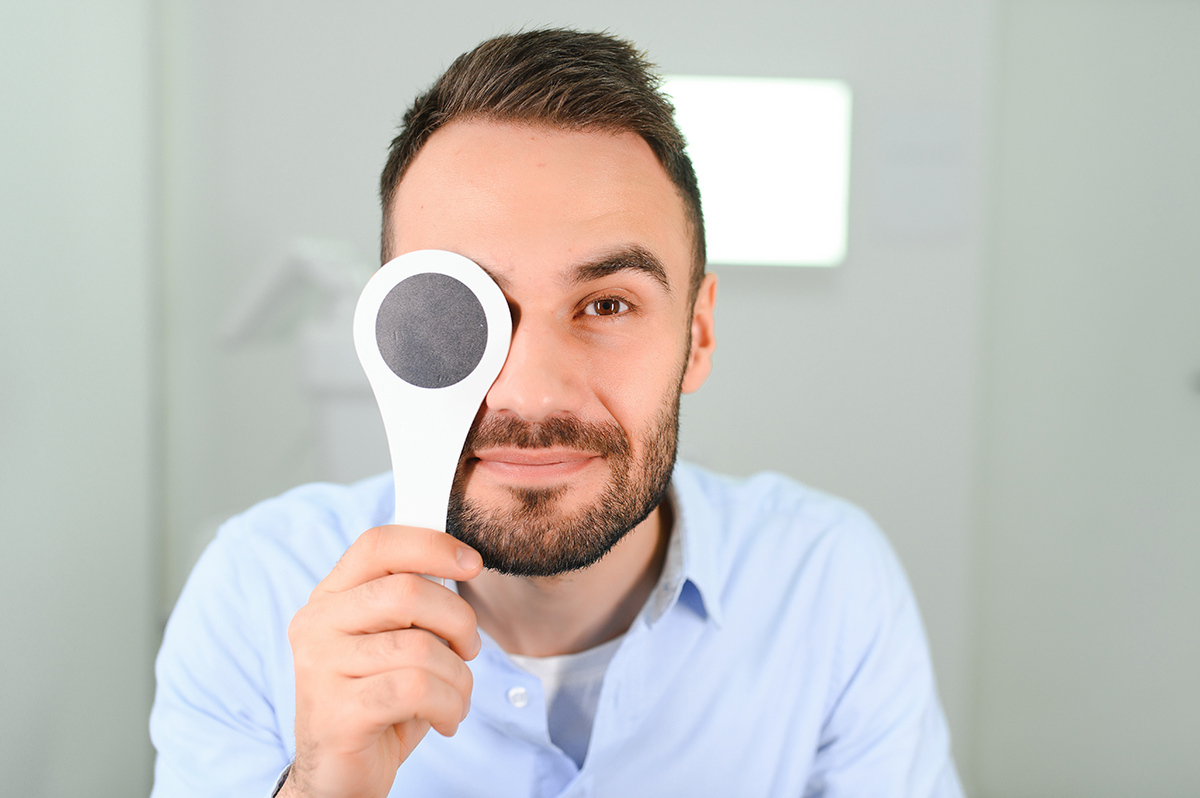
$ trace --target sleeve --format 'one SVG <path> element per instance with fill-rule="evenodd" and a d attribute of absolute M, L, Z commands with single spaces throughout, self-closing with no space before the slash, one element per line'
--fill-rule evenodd
<path fill-rule="evenodd" d="M 270 595 L 270 583 L 253 564 L 256 560 L 248 544 L 226 528 L 208 548 L 192 573 L 168 623 L 156 665 L 157 689 L 150 720 L 150 735 L 157 752 L 153 798 L 216 796 L 269 796 L 290 759 L 273 696 L 279 696 L 279 684 L 271 691 L 272 660 L 291 659 L 285 631 L 290 614 L 280 609 L 279 597 Z"/>
<path fill-rule="evenodd" d="M 853 536 L 834 557 L 841 583 L 854 586 L 847 597 L 835 665 L 835 678 L 810 779 L 805 792 L 807 798 L 848 798 L 869 795 L 904 796 L 908 798 L 961 798 L 962 792 L 951 753 L 948 727 L 939 701 L 928 646 L 915 600 L 897 557 L 876 527 L 867 520 L 867 534 Z"/>

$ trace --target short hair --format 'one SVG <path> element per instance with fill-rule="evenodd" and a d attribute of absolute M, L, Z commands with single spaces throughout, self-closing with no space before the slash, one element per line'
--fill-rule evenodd
<path fill-rule="evenodd" d="M 661 81 L 650 61 L 629 42 L 606 33 L 556 29 L 539 29 L 494 37 L 457 58 L 429 89 L 418 96 L 404 116 L 398 135 L 393 139 L 379 185 L 382 208 L 381 258 L 385 262 L 390 259 L 390 215 L 397 186 L 415 157 L 434 132 L 453 121 L 475 119 L 548 126 L 575 131 L 594 130 L 637 133 L 647 142 L 682 198 L 694 243 L 690 290 L 694 301 L 705 271 L 706 251 L 702 206 L 694 169 L 685 149 L 686 142 L 674 119 L 674 107 L 660 91 Z"/>

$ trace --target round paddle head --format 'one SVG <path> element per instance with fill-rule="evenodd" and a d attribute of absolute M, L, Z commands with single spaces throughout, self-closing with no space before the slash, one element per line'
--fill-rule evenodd
<path fill-rule="evenodd" d="M 478 366 L 485 352 L 488 338 L 487 318 L 482 304 L 468 286 L 452 276 L 437 272 L 423 272 L 403 279 L 386 294 L 376 315 L 376 341 L 383 360 L 397 377 L 418 388 L 444 388 L 461 382 Z"/>

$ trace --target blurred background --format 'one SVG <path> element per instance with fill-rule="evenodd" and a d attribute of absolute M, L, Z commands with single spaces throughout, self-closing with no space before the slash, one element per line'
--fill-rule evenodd
<path fill-rule="evenodd" d="M 843 79 L 854 94 L 847 259 L 832 269 L 720 266 L 717 367 L 704 390 L 684 402 L 682 455 L 734 475 L 771 468 L 864 505 L 883 525 L 905 563 L 923 610 L 961 774 L 973 796 L 1200 796 L 1200 205 L 1200 3 L 1183 0 L 793 0 L 789 2 L 409 2 L 280 0 L 6 0 L 0 7 L 0 778 L 0 793 L 16 796 L 136 796 L 149 791 L 153 754 L 146 731 L 159 633 L 192 562 L 224 517 L 306 480 L 357 478 L 387 467 L 386 448 L 356 374 L 337 370 L 339 318 L 377 259 L 377 176 L 402 110 L 456 55 L 492 34 L 549 23 L 610 30 L 636 40 L 670 74 Z"/>

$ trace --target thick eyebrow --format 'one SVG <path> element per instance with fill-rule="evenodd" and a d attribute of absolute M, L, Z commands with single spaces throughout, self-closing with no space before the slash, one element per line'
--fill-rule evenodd
<path fill-rule="evenodd" d="M 661 261 L 646 249 L 635 245 L 603 256 L 595 260 L 576 266 L 573 274 L 570 279 L 573 283 L 578 284 L 600 279 L 627 270 L 639 271 L 648 275 L 661 285 L 669 295 L 673 292 L 665 269 Z"/>
<path fill-rule="evenodd" d="M 639 271 L 649 275 L 664 288 L 668 295 L 673 293 L 665 268 L 659 259 L 643 247 L 635 245 L 605 255 L 593 260 L 576 266 L 573 273 L 567 278 L 571 284 L 579 284 L 600 279 L 627 270 Z M 478 265 L 490 276 L 505 293 L 509 293 L 511 282 L 507 277 L 477 260 Z"/>

